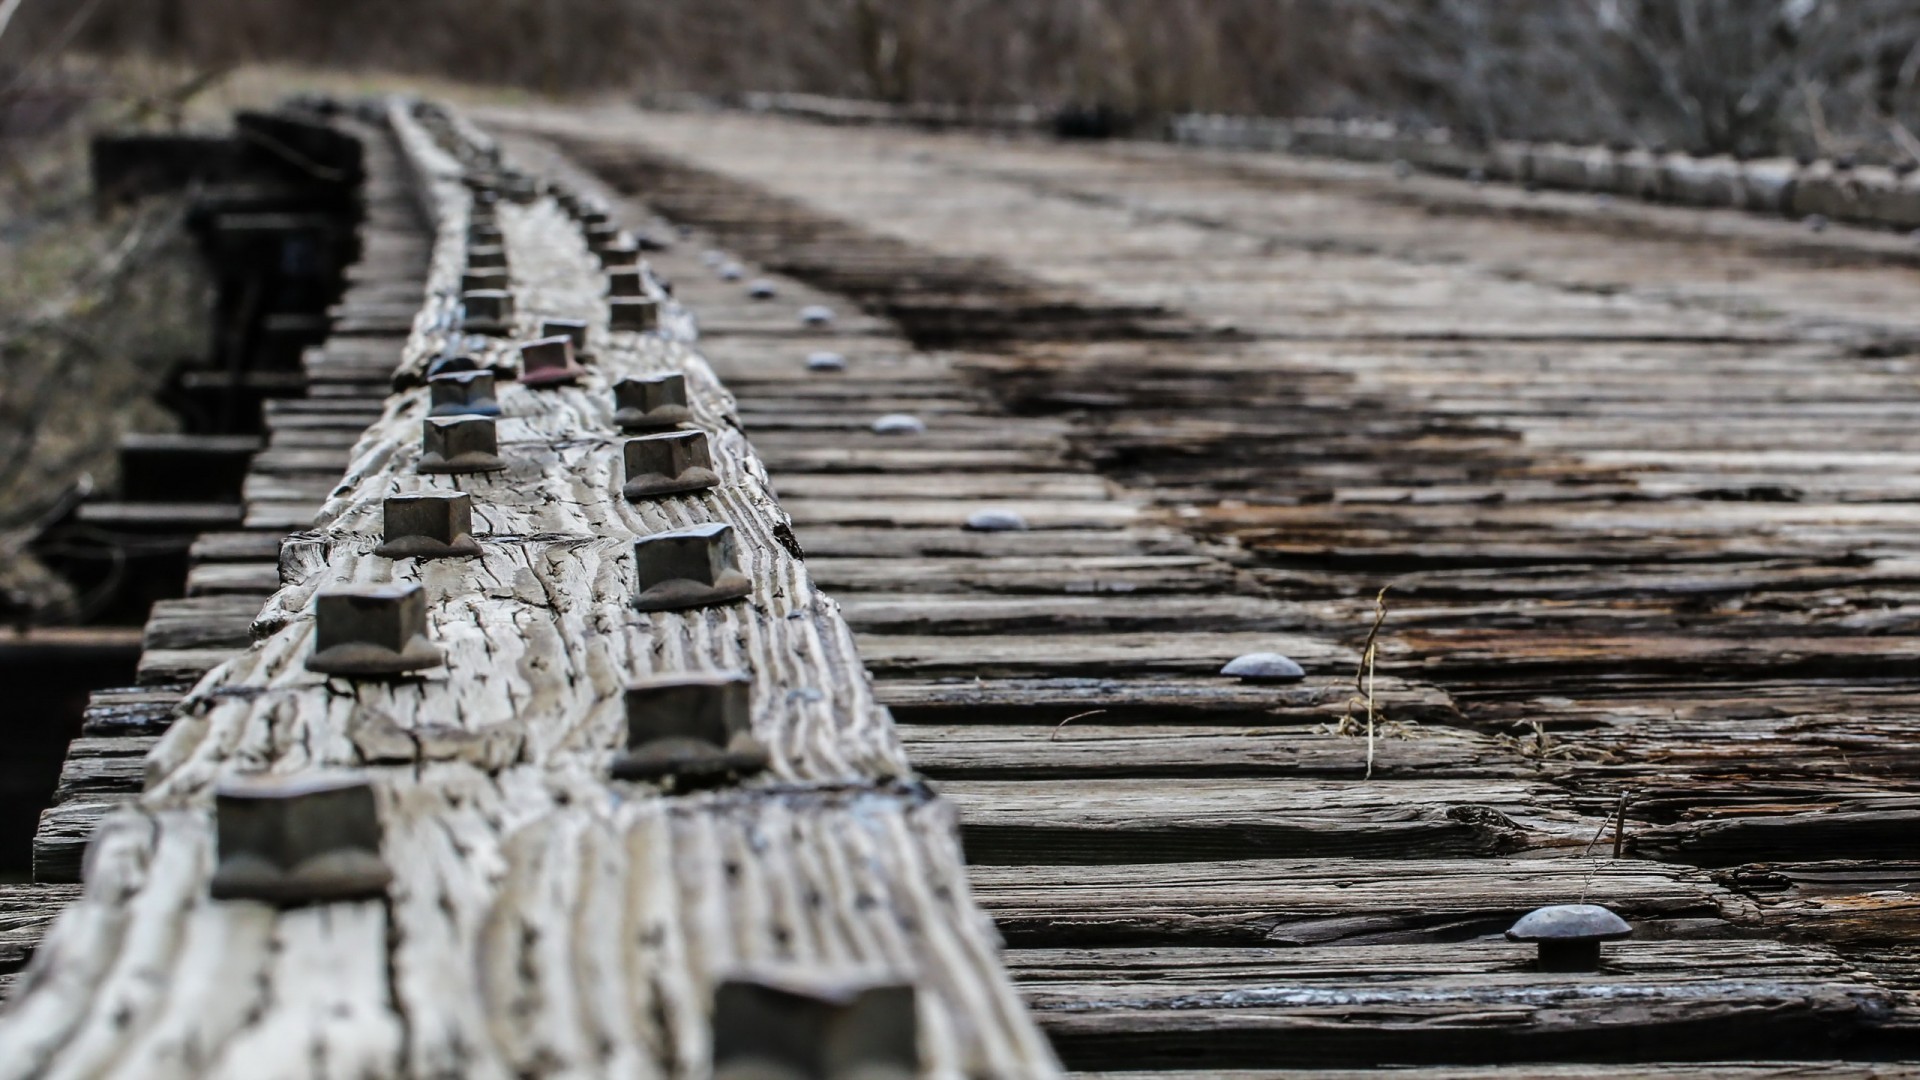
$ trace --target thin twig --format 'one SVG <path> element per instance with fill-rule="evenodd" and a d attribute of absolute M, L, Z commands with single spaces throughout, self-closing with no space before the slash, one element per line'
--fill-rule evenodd
<path fill-rule="evenodd" d="M 1370 779 L 1375 761 L 1377 716 L 1375 693 L 1375 684 L 1378 636 L 1387 614 L 1386 596 L 1391 586 L 1380 588 L 1376 598 L 1374 619 L 1363 647 L 1355 677 L 1355 696 L 1349 698 L 1342 726 L 1350 720 L 1352 707 L 1357 702 L 1364 704 L 1366 713 L 1367 754 L 1364 778 Z"/>
<path fill-rule="evenodd" d="M 1109 710 L 1103 709 L 1096 709 L 1083 712 L 1067 717 L 1058 724 L 1050 735 L 1049 741 L 1055 741 L 1062 730 L 1069 723 L 1075 720 L 1092 716 L 1103 714 Z"/>

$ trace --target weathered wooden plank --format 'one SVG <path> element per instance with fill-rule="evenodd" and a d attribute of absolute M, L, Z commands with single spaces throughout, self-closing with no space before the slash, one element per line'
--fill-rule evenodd
<path fill-rule="evenodd" d="M 1581 817 L 1550 785 L 1512 780 L 1412 780 L 1377 782 L 1293 779 L 1267 780 L 1252 786 L 1236 780 L 1085 779 L 1070 781 L 950 781 L 938 788 L 959 809 L 968 859 L 975 864 L 1086 864 L 1168 862 L 1288 856 L 1405 858 L 1503 854 L 1546 849 L 1576 850 L 1590 842 L 1602 819 Z"/>
<path fill-rule="evenodd" d="M 1007 959 L 1063 1058 L 1078 1069 L 1177 1066 L 1199 1055 L 1224 1067 L 1433 1063 L 1671 1060 L 1677 1047 L 1698 1058 L 1821 1057 L 1850 1042 L 1863 1043 L 1894 1003 L 1828 950 L 1751 941 L 1665 941 L 1612 943 L 1602 973 L 1561 975 L 1531 971 L 1530 945 L 1469 943 L 1352 948 L 1015 951 Z"/>
<path fill-rule="evenodd" d="M 1596 857 L 1248 860 L 1093 866 L 975 866 L 968 872 L 976 895 L 1009 943 L 1016 948 L 1262 945 L 1387 945 L 1448 942 L 1497 935 L 1530 909 L 1556 903 L 1601 902 L 1641 926 L 1641 936 L 1731 937 L 1760 922 L 1763 909 L 1747 896 L 1723 886 L 1703 871 L 1632 859 L 1613 859 L 1602 849 Z"/>
<path fill-rule="evenodd" d="M 917 769 L 934 780 L 1067 780 L 1101 778 L 1359 778 L 1368 769 L 1364 737 L 1344 736 L 1320 726 L 1244 727 L 1104 723 L 1104 714 L 1057 725 L 907 724 L 901 730 L 903 745 Z M 1462 778 L 1510 779 L 1539 776 L 1544 770 L 1488 736 L 1442 727 L 1399 728 L 1376 743 L 1371 775 L 1382 780 Z M 879 694 L 886 701 L 889 689 L 883 685 Z"/>

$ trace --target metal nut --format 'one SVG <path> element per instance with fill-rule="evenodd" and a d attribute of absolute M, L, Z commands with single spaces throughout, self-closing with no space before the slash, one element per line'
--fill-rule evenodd
<path fill-rule="evenodd" d="M 615 422 L 625 431 L 642 431 L 668 429 L 691 419 L 684 377 L 681 373 L 667 373 L 656 375 L 623 379 L 614 384 Z"/>
<path fill-rule="evenodd" d="M 573 340 L 565 334 L 533 340 L 519 347 L 522 364 L 521 382 L 531 388 L 572 384 L 585 372 L 575 361 Z"/>
<path fill-rule="evenodd" d="M 320 592 L 315 599 L 315 643 L 305 667 L 322 674 L 372 677 L 393 676 L 442 665 L 441 651 L 428 640 L 425 593 L 417 582 L 339 587 Z"/>
<path fill-rule="evenodd" d="M 584 355 L 587 349 L 589 323 L 585 320 L 575 319 L 545 318 L 540 323 L 538 336 L 543 339 L 559 336 L 565 336 L 571 339 L 576 357 Z"/>
<path fill-rule="evenodd" d="M 858 1077 L 862 1080 L 910 1080 L 920 1074 L 915 991 L 911 984 L 812 980 L 743 975 L 723 980 L 715 991 L 713 1022 L 713 1059 L 715 1080 L 746 1080 L 751 1077 L 787 1076 L 830 1079 Z"/>
<path fill-rule="evenodd" d="M 628 687 L 625 695 L 627 749 L 613 760 L 612 775 L 623 780 L 653 780 L 671 776 L 678 782 L 699 782 L 755 773 L 767 766 L 767 752 L 751 735 L 751 681 L 745 673 L 730 671 L 649 679 Z"/>
<path fill-rule="evenodd" d="M 626 481 L 623 487 L 623 495 L 631 502 L 659 496 L 704 490 L 717 484 L 705 432 L 696 431 L 674 431 L 630 439 L 623 446 Z"/>
<path fill-rule="evenodd" d="M 510 274 L 503 268 L 470 268 L 463 273 L 461 281 L 462 293 L 479 290 L 504 290 L 510 285 Z"/>
<path fill-rule="evenodd" d="M 604 219 L 587 223 L 582 228 L 589 251 L 600 252 L 611 246 L 619 239 L 620 228 Z"/>
<path fill-rule="evenodd" d="M 722 522 L 702 525 L 638 538 L 634 545 L 639 587 L 634 604 L 641 611 L 663 611 L 725 603 L 748 595 L 752 582 L 738 569 L 736 541 L 732 527 Z"/>
<path fill-rule="evenodd" d="M 351 775 L 292 778 L 278 777 L 239 778 L 221 783 L 215 794 L 218 863 L 211 880 L 211 895 L 217 899 L 256 899 L 284 905 L 369 898 L 383 894 L 392 877 L 380 854 L 382 834 L 374 792 L 366 779 Z"/>
<path fill-rule="evenodd" d="M 613 297 L 608 300 L 609 314 L 609 329 L 615 332 L 645 332 L 657 329 L 659 325 L 659 305 L 657 300 L 649 297 Z"/>
<path fill-rule="evenodd" d="M 606 271 L 608 286 L 608 296 L 613 297 L 638 297 L 646 295 L 645 274 L 639 266 L 630 265 L 608 267 Z"/>
<path fill-rule="evenodd" d="M 468 319 L 498 322 L 510 319 L 514 312 L 514 298 L 510 291 L 503 289 L 478 289 L 464 292 L 461 297 Z"/>
<path fill-rule="evenodd" d="M 500 411 L 495 395 L 495 377 L 491 371 L 472 368 L 474 361 L 468 357 L 455 357 L 438 363 L 452 364 L 464 360 L 470 369 L 435 372 L 429 367 L 430 416 L 497 416 Z"/>
<path fill-rule="evenodd" d="M 492 418 L 481 416 L 431 417 L 424 419 L 422 457 L 415 469 L 422 473 L 467 474 L 501 470 L 507 467 L 499 455 L 495 423 Z"/>
<path fill-rule="evenodd" d="M 422 558 L 469 557 L 481 554 L 481 548 L 472 535 L 471 496 L 466 493 L 436 493 L 388 496 L 383 503 L 384 541 L 373 553 L 386 558 Z"/>

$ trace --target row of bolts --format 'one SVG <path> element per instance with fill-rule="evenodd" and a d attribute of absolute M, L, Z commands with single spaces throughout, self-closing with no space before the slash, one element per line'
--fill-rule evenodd
<path fill-rule="evenodd" d="M 907 980 L 823 977 L 805 972 L 758 970 L 721 977 L 713 989 L 712 1056 L 716 1078 L 843 1077 L 902 1080 L 919 1074 L 915 987 Z M 216 790 L 217 863 L 210 886 L 214 899 L 248 899 L 289 906 L 384 897 L 393 875 L 380 855 L 382 832 L 373 785 L 363 776 L 336 773 L 297 777 L 246 776 L 223 781 Z M 627 747 L 610 765 L 613 777 L 690 790 L 734 781 L 765 769 L 769 754 L 751 735 L 751 679 L 740 671 L 652 677 L 626 689 Z M 396 678 L 443 664 L 442 652 L 427 638 L 426 597 L 417 582 L 327 588 L 315 595 L 315 642 L 305 667 L 330 677 Z M 705 432 L 680 428 L 692 419 L 682 373 L 623 378 L 613 385 L 614 422 L 632 437 L 623 443 L 625 499 L 636 501 L 708 490 L 718 483 Z M 480 474 L 505 470 L 497 439 L 495 373 L 466 355 L 449 354 L 428 365 L 429 404 L 416 471 L 425 474 Z M 679 610 L 738 601 L 750 593 L 730 524 L 711 523 L 641 537 L 633 543 L 640 584 L 633 606 L 642 611 Z M 460 330 L 494 336 L 510 333 L 514 314 L 504 247 L 494 208 L 501 191 L 523 202 L 530 186 L 469 176 L 473 196 Z M 545 188 L 580 226 L 607 275 L 610 330 L 645 332 L 659 328 L 659 284 L 603 209 L 556 184 Z M 471 495 L 456 492 L 395 495 L 383 500 L 383 540 L 373 553 L 391 559 L 476 557 L 483 551 L 473 536 Z M 535 390 L 574 384 L 585 374 L 587 322 L 546 318 L 535 338 L 519 346 L 521 384 Z M 809 308 L 802 320 L 815 326 L 831 319 Z M 815 354 L 810 368 L 838 369 Z"/>
<path fill-rule="evenodd" d="M 211 885 L 214 897 L 262 900 L 287 905 L 383 896 L 392 875 L 380 857 L 380 826 L 372 788 L 363 777 L 320 776 L 304 778 L 240 778 L 223 783 L 215 795 L 220 859 Z M 911 983 L 794 982 L 791 978 L 745 977 L 722 980 L 715 993 L 715 1058 L 806 1070 L 821 1057 L 916 1073 Z M 695 788 L 744 777 L 765 768 L 768 754 L 751 736 L 750 679 L 740 671 L 651 678 L 626 690 L 627 748 L 611 764 L 614 777 Z M 389 678 L 441 665 L 443 656 L 428 639 L 425 594 L 417 583 L 335 587 L 315 596 L 315 646 L 305 666 L 332 677 Z M 624 442 L 625 498 L 635 501 L 708 489 L 717 483 L 705 433 L 678 427 L 691 419 L 683 374 L 623 378 L 613 386 L 616 425 L 635 437 Z M 428 366 L 429 406 L 417 471 L 430 474 L 475 474 L 504 470 L 495 432 L 495 373 L 464 355 L 449 355 Z M 730 524 L 713 523 L 641 537 L 634 546 L 641 587 L 633 603 L 642 611 L 676 610 L 736 601 L 748 594 Z M 556 184 L 546 189 L 579 225 L 607 273 L 610 330 L 644 332 L 658 328 L 659 300 L 647 293 L 651 275 L 643 264 L 615 262 L 639 253 L 601 208 Z M 384 500 L 384 540 L 374 554 L 396 558 L 476 557 L 468 493 L 397 494 Z M 513 317 L 505 253 L 493 207 L 501 187 L 477 179 L 468 233 L 469 259 L 461 290 L 467 331 L 506 334 Z M 1586 971 L 1598 968 L 1600 942 L 1629 935 L 1630 926 L 1599 904 L 1538 908 L 1506 931 L 1511 940 L 1538 942 L 1541 971 Z M 520 346 L 522 384 L 534 389 L 575 384 L 584 372 L 586 322 L 547 318 L 535 339 Z M 1259 652 L 1232 660 L 1221 673 L 1253 682 L 1297 682 L 1305 672 L 1283 655 Z M 1026 528 L 1023 521 L 969 519 L 968 527 L 990 532 Z M 921 430 L 916 419 L 883 417 L 875 431 Z M 815 353 L 809 368 L 839 370 L 837 355 Z M 738 267 L 709 255 L 724 279 L 738 278 Z M 809 307 L 802 321 L 817 326 L 832 317 Z M 756 282 L 749 295 L 771 297 L 771 286 Z"/>

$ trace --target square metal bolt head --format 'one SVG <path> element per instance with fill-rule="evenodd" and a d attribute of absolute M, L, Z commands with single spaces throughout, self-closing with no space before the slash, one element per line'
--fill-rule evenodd
<path fill-rule="evenodd" d="M 472 535 L 471 496 L 466 493 L 436 493 L 389 496 L 383 501 L 384 541 L 373 553 L 388 558 L 424 558 L 469 557 L 481 554 L 481 548 Z"/>
<path fill-rule="evenodd" d="M 640 249 L 630 238 L 622 237 L 607 245 L 592 252 L 602 268 L 634 264 L 640 257 Z"/>
<path fill-rule="evenodd" d="M 736 539 L 731 524 L 713 523 L 637 538 L 634 549 L 639 588 L 634 604 L 641 611 L 673 610 L 723 603 L 747 596 L 752 582 L 738 569 Z"/>
<path fill-rule="evenodd" d="M 485 290 L 506 290 L 510 284 L 510 273 L 504 268 L 470 268 L 462 273 L 461 284 L 462 293 Z"/>
<path fill-rule="evenodd" d="M 744 672 L 726 672 L 653 678 L 628 686 L 625 697 L 627 741 L 626 751 L 615 758 L 611 770 L 616 779 L 653 780 L 671 777 L 677 782 L 711 782 L 730 776 L 746 776 L 763 770 L 768 762 L 766 751 L 751 735 L 751 680 Z"/>
<path fill-rule="evenodd" d="M 722 981 L 715 992 L 712 1031 L 715 1080 L 741 1080 L 773 1076 L 803 1077 L 815 1080 L 908 1080 L 919 1075 L 915 990 L 910 984 L 800 982 L 775 978 L 739 976 Z"/>
<path fill-rule="evenodd" d="M 467 268 L 470 270 L 496 268 L 504 268 L 508 265 L 505 247 L 498 245 L 480 245 L 469 247 L 467 255 Z"/>
<path fill-rule="evenodd" d="M 513 293 L 504 289 L 478 289 L 462 293 L 462 300 L 469 321 L 504 322 L 513 316 L 515 308 Z"/>
<path fill-rule="evenodd" d="M 705 432 L 697 431 L 674 431 L 630 439 L 623 446 L 626 481 L 623 487 L 623 495 L 631 502 L 664 495 L 704 490 L 717 484 Z"/>
<path fill-rule="evenodd" d="M 609 314 L 609 329 L 614 332 L 646 332 L 659 329 L 659 302 L 651 297 L 610 297 L 608 302 Z"/>
<path fill-rule="evenodd" d="M 440 650 L 427 639 L 426 593 L 418 583 L 394 583 L 377 585 L 346 586 L 322 591 L 315 598 L 315 644 L 305 666 L 310 670 L 329 675 L 373 677 L 392 676 L 439 666 L 444 662 Z"/>
<path fill-rule="evenodd" d="M 543 339 L 559 336 L 565 336 L 571 339 L 576 357 L 583 356 L 587 351 L 589 323 L 585 320 L 577 319 L 547 318 L 540 322 L 538 336 Z"/>
<path fill-rule="evenodd" d="M 617 381 L 613 388 L 615 408 L 614 421 L 626 432 L 670 429 L 691 419 L 684 375 L 676 372 L 650 376 L 628 378 Z"/>
<path fill-rule="evenodd" d="M 646 295 L 645 280 L 646 274 L 638 265 L 608 266 L 606 270 L 609 296 L 622 298 L 641 297 Z"/>
<path fill-rule="evenodd" d="M 224 781 L 216 790 L 217 865 L 210 884 L 215 899 L 253 899 L 288 905 L 380 897 L 393 877 L 380 855 L 382 831 L 373 790 L 366 779 L 348 774 L 316 777 L 248 777 Z"/>
<path fill-rule="evenodd" d="M 474 369 L 435 372 L 430 368 L 428 383 L 430 398 L 429 415 L 434 417 L 461 416 L 493 417 L 501 413 L 496 399 L 495 376 L 491 371 Z M 474 363 L 470 358 L 454 357 L 449 363 L 465 359 L 470 364 Z"/>
<path fill-rule="evenodd" d="M 522 364 L 521 383 L 535 388 L 575 383 L 586 372 L 575 360 L 572 338 L 564 334 L 528 341 L 519 347 Z"/>
<path fill-rule="evenodd" d="M 614 245 L 620 237 L 620 229 L 610 221 L 587 222 L 582 228 L 588 248 L 592 251 L 598 252 Z"/>
<path fill-rule="evenodd" d="M 456 474 L 489 472 L 505 469 L 507 465 L 499 455 L 495 422 L 491 417 L 477 416 L 431 417 L 424 420 L 422 456 L 416 467 L 418 472 Z"/>

